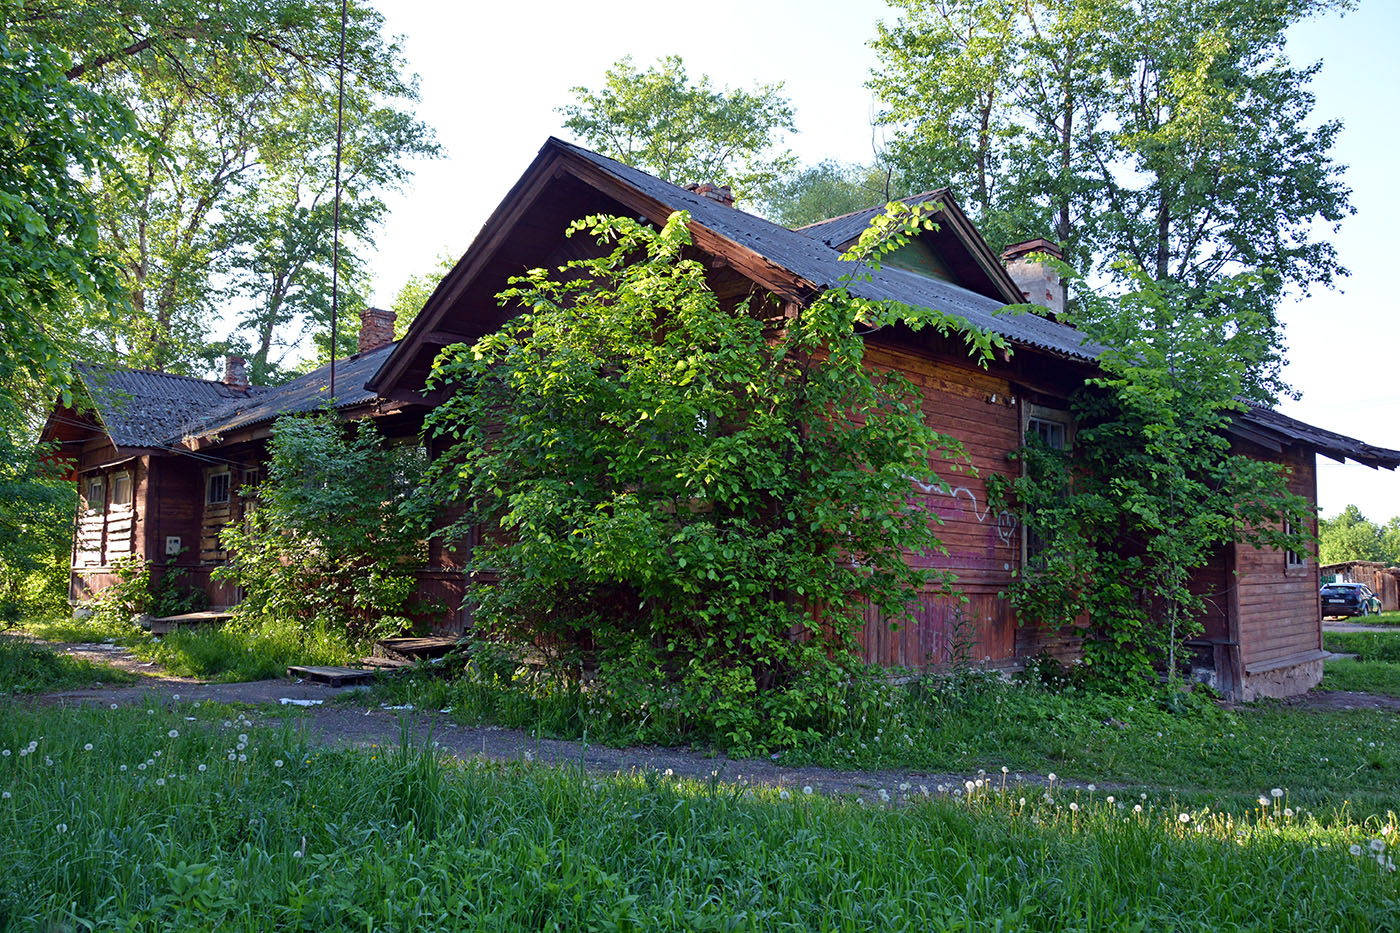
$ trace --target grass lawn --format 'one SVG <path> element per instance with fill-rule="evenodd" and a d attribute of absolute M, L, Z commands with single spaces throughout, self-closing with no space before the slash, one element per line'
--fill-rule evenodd
<path fill-rule="evenodd" d="M 1321 688 L 1325 690 L 1352 691 L 1400 697 L 1400 664 L 1382 661 L 1361 661 L 1349 659 L 1336 659 L 1325 662 L 1325 673 Z"/>
<path fill-rule="evenodd" d="M 1137 697 L 1108 696 L 1071 688 L 1061 690 L 969 677 L 953 682 L 928 681 L 853 695 L 845 705 L 853 711 L 849 721 L 835 724 L 830 738 L 781 753 L 783 764 L 870 770 L 890 769 L 969 773 L 978 769 L 1052 773 L 1072 780 L 1171 790 L 1194 802 L 1238 813 L 1249 808 L 1261 789 L 1286 786 L 1295 801 L 1312 809 L 1348 804 L 1359 813 L 1382 814 L 1396 807 L 1400 775 L 1400 712 L 1374 710 L 1305 710 L 1268 702 L 1226 710 L 1202 695 L 1175 695 L 1162 691 Z M 466 675 L 456 681 L 407 679 L 376 686 L 374 702 L 409 703 L 420 709 L 451 709 L 453 718 L 466 724 L 492 723 L 531 730 L 541 735 L 622 744 L 640 740 L 636 727 L 623 722 L 598 697 L 551 690 L 537 681 L 520 681 L 508 687 Z M 686 744 L 685 734 L 642 733 L 640 738 L 663 744 Z"/>
<path fill-rule="evenodd" d="M 598 779 L 573 770 L 460 763 L 438 759 L 429 747 L 314 752 L 288 727 L 256 728 L 235 713 L 209 706 L 164 711 L 33 708 L 11 704 L 0 708 L 0 796 L 0 848 L 8 857 L 0 881 L 0 929 L 101 929 L 811 929 L 1394 929 L 1400 926 L 1400 845 L 1395 818 L 1360 820 L 1347 810 L 1305 817 L 1287 795 L 1235 818 L 1154 798 L 1110 801 L 1102 792 L 1038 794 L 986 786 L 931 800 L 910 787 L 910 804 L 894 807 L 648 777 Z"/>
<path fill-rule="evenodd" d="M 343 637 L 324 632 L 305 633 L 295 627 L 266 625 L 254 628 L 232 625 L 183 629 L 156 639 L 135 624 L 60 617 L 28 621 L 23 630 L 48 641 L 77 642 L 112 642 L 129 648 L 137 657 L 156 662 L 173 675 L 223 682 L 234 682 L 283 677 L 289 664 L 343 665 L 368 654 L 368 646 L 352 644 Z"/>
<path fill-rule="evenodd" d="M 127 672 L 58 654 L 48 648 L 28 642 L 12 636 L 0 635 L 0 695 L 30 693 L 88 687 L 98 683 L 109 685 L 132 683 L 140 678 Z"/>
<path fill-rule="evenodd" d="M 1356 654 L 1359 661 L 1380 661 L 1400 663 L 1400 631 L 1392 632 L 1325 632 L 1323 638 L 1324 647 L 1331 652 Z"/>
<path fill-rule="evenodd" d="M 1368 625 L 1379 625 L 1400 626 L 1400 611 L 1391 611 L 1373 615 L 1348 617 L 1337 621 Z"/>

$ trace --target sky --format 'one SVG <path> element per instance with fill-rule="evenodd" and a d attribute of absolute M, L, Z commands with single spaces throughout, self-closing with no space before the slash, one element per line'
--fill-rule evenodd
<path fill-rule="evenodd" d="M 379 3 L 389 33 L 401 37 L 408 65 L 420 79 L 419 117 L 435 129 L 447 157 L 417 164 L 413 182 L 389 198 L 390 216 L 377 238 L 373 303 L 385 308 L 409 276 L 430 270 L 444 251 L 459 256 L 550 134 L 564 136 L 556 108 L 569 102 L 573 86 L 600 87 L 608 66 L 629 53 L 642 68 L 665 54 L 682 55 L 692 79 L 707 73 L 718 87 L 781 82 L 796 111 L 797 134 L 787 142 L 803 163 L 868 161 L 874 151 L 870 124 L 875 102 L 864 84 L 876 61 L 868 45 L 878 21 L 894 18 L 884 1 L 717 0 L 703 6 L 629 1 L 530 0 L 526 3 L 453 3 L 397 0 Z M 1400 124 L 1391 116 L 1394 50 L 1400 37 L 1400 5 L 1388 0 L 1362 0 L 1356 11 L 1301 23 L 1289 35 L 1288 54 L 1295 64 L 1324 63 L 1313 84 L 1317 117 L 1344 123 L 1333 157 L 1346 166 L 1355 212 L 1331 238 L 1351 275 L 1334 288 L 1291 299 L 1280 311 L 1290 349 L 1286 378 L 1303 396 L 1279 406 L 1289 416 L 1381 446 L 1400 449 L 1400 309 L 1390 288 L 1399 245 L 1400 177 L 1393 164 L 1400 147 Z M 1352 502 L 1377 522 L 1400 514 L 1400 474 L 1318 458 L 1319 508 L 1330 517 Z"/>

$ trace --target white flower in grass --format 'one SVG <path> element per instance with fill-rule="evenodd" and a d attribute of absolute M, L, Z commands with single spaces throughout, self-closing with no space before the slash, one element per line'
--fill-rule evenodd
<path fill-rule="evenodd" d="M 1141 813 L 1143 809 L 1141 804 L 1135 804 L 1133 809 L 1135 813 Z"/>
<path fill-rule="evenodd" d="M 1191 820 L 1191 816 L 1187 813 L 1183 813 L 1179 814 L 1178 819 L 1183 824 L 1188 822 Z"/>
<path fill-rule="evenodd" d="M 1140 800 L 1144 801 L 1144 803 L 1147 799 L 1147 794 L 1145 793 L 1141 793 L 1140 796 Z"/>
<path fill-rule="evenodd" d="M 166 781 L 165 778 L 157 778 L 155 782 L 157 786 L 161 786 L 161 787 L 165 786 Z"/>
<path fill-rule="evenodd" d="M 300 850 L 294 850 L 291 857 L 299 859 L 303 857 L 303 852 Z"/>
<path fill-rule="evenodd" d="M 667 768 L 663 773 L 665 777 L 670 777 L 674 776 L 674 770 L 671 768 Z"/>
<path fill-rule="evenodd" d="M 143 771 L 147 769 L 147 764 L 144 762 L 138 764 L 137 769 Z"/>
<path fill-rule="evenodd" d="M 781 789 L 779 794 L 780 800 L 788 800 L 791 796 L 790 792 L 785 789 Z"/>
<path fill-rule="evenodd" d="M 947 786 L 944 784 L 938 784 L 936 788 L 938 793 L 943 794 L 947 792 Z"/>
<path fill-rule="evenodd" d="M 1108 795 L 1106 798 L 1106 802 L 1111 805 L 1115 803 L 1115 797 L 1112 795 Z"/>
<path fill-rule="evenodd" d="M 86 743 L 83 747 L 84 751 L 88 752 L 92 751 L 94 747 L 92 743 Z M 8 754 L 8 752 L 5 753 Z"/>
<path fill-rule="evenodd" d="M 275 759 L 273 763 L 275 768 L 279 768 L 279 769 L 283 767 L 284 763 L 282 759 Z"/>
<path fill-rule="evenodd" d="M 246 762 L 247 758 L 246 754 L 239 754 L 236 759 L 240 762 Z"/>
<path fill-rule="evenodd" d="M 1094 793 L 1096 790 L 1096 785 L 1091 783 L 1087 785 L 1087 791 L 1090 793 Z"/>
<path fill-rule="evenodd" d="M 7 757 L 11 757 L 11 750 L 7 748 L 0 752 L 0 756 Z"/>
<path fill-rule="evenodd" d="M 1079 806 L 1077 802 L 1071 802 L 1069 807 L 1072 812 L 1078 812 Z"/>
<path fill-rule="evenodd" d="M 7 800 L 11 799 L 11 791 L 4 791 L 0 793 L 0 799 Z"/>
<path fill-rule="evenodd" d="M 198 771 L 202 773 L 203 772 L 207 771 L 207 765 L 203 763 L 198 765 Z"/>
<path fill-rule="evenodd" d="M 152 752 L 152 759 L 161 757 L 162 751 L 158 749 Z"/>
<path fill-rule="evenodd" d="M 964 784 L 964 788 L 968 793 L 972 793 L 977 785 L 971 780 L 967 780 Z"/>
<path fill-rule="evenodd" d="M 243 751 L 247 746 L 245 742 L 239 742 L 236 746 L 236 750 Z M 531 759 L 532 757 L 529 752 L 526 751 L 527 761 Z"/>
<path fill-rule="evenodd" d="M 169 738 L 179 738 L 179 733 L 177 729 L 170 729 L 167 734 Z"/>
<path fill-rule="evenodd" d="M 901 782 L 898 789 L 902 792 L 907 792 L 911 786 L 909 782 Z"/>
<path fill-rule="evenodd" d="M 1280 798 L 1284 795 L 1284 791 L 1280 788 L 1273 788 L 1270 792 L 1271 796 L 1276 799 Z"/>
<path fill-rule="evenodd" d="M 110 705 L 110 709 L 115 710 L 118 708 L 118 704 L 114 703 L 113 703 L 111 704 Z"/>
<path fill-rule="evenodd" d="M 172 694 L 172 699 L 177 701 L 181 698 L 179 694 Z"/>
<path fill-rule="evenodd" d="M 45 756 L 45 766 L 52 766 L 54 763 L 51 757 Z"/>
<path fill-rule="evenodd" d="M 1022 807 L 1026 806 L 1027 800 L 1025 797 L 1020 797 L 1018 801 L 1018 805 Z"/>
<path fill-rule="evenodd" d="M 21 748 L 19 752 L 20 757 L 24 757 L 31 753 L 28 748 Z"/>
<path fill-rule="evenodd" d="M 68 832 L 68 825 L 65 823 L 59 823 L 56 827 L 56 831 L 61 834 Z"/>
<path fill-rule="evenodd" d="M 1386 844 L 1384 840 L 1379 838 L 1370 840 L 1369 845 L 1370 849 L 1374 852 L 1380 852 L 1384 851 Z"/>
<path fill-rule="evenodd" d="M 1258 799 L 1258 801 L 1261 807 L 1268 807 L 1271 805 L 1271 801 L 1269 797 L 1261 795 Z"/>
<path fill-rule="evenodd" d="M 222 723 L 224 728 L 231 728 L 233 724 L 230 720 L 226 720 Z"/>
<path fill-rule="evenodd" d="M 1294 815 L 1294 811 L 1290 808 L 1285 808 L 1283 812 L 1286 818 L 1292 818 Z"/>
<path fill-rule="evenodd" d="M 121 772 L 125 772 L 128 770 L 128 766 L 126 764 L 122 764 L 119 769 Z"/>
<path fill-rule="evenodd" d="M 1382 836 L 1389 835 L 1393 830 L 1392 826 L 1387 825 L 1380 830 Z"/>
<path fill-rule="evenodd" d="M 1054 773 L 1049 773 L 1047 777 L 1049 782 L 1053 784 L 1056 781 L 1057 777 Z"/>
<path fill-rule="evenodd" d="M 238 742 L 247 744 L 248 739 L 248 735 L 242 733 L 238 735 Z"/>
<path fill-rule="evenodd" d="M 146 710 L 148 716 L 149 715 L 154 715 L 155 710 L 151 709 Z"/>
<path fill-rule="evenodd" d="M 883 788 L 879 788 L 879 796 L 882 802 L 889 802 L 891 798 L 887 790 Z"/>
<path fill-rule="evenodd" d="M 801 792 L 805 795 L 811 795 L 815 792 L 811 785 L 804 785 Z"/>
<path fill-rule="evenodd" d="M 1361 856 L 1363 851 L 1361 846 L 1357 844 L 1350 845 L 1348 850 L 1351 855 L 1356 856 Z"/>
<path fill-rule="evenodd" d="M 227 760 L 232 761 L 237 761 L 237 755 L 234 751 L 230 751 L 227 756 Z"/>
<path fill-rule="evenodd" d="M 1003 775 L 1009 774 L 1009 768 L 1006 766 L 1002 766 L 1000 770 Z"/>

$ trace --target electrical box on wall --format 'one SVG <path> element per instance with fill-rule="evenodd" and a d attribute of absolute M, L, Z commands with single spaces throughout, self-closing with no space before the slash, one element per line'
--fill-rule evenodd
<path fill-rule="evenodd" d="M 165 539 L 165 555 L 170 556 L 178 556 L 181 550 L 181 538 L 178 536 L 167 536 Z"/>

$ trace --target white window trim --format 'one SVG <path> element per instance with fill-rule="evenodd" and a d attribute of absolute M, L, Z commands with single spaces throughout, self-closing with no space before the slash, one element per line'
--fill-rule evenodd
<path fill-rule="evenodd" d="M 205 478 L 205 498 L 204 502 L 205 506 L 216 505 L 230 505 L 232 498 L 232 475 L 230 470 L 224 469 L 211 472 Z M 223 499 L 215 500 L 211 498 L 212 488 L 216 477 L 223 477 L 227 478 Z"/>
<path fill-rule="evenodd" d="M 106 509 L 107 499 L 107 483 L 105 473 L 86 477 L 84 489 L 84 508 L 87 513 L 100 513 Z M 96 485 L 101 491 L 97 497 L 98 501 L 94 503 L 93 489 Z"/>
<path fill-rule="evenodd" d="M 108 510 L 120 509 L 126 511 L 132 510 L 134 502 L 135 478 L 131 471 L 120 471 L 110 475 L 109 485 L 110 493 Z M 124 503 L 116 503 L 115 498 L 117 483 L 119 478 L 125 478 L 128 485 L 127 495 L 129 499 Z"/>

